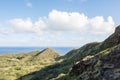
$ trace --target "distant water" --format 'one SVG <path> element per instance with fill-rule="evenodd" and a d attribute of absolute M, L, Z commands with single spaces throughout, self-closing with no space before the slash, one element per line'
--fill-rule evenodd
<path fill-rule="evenodd" d="M 46 48 L 47 47 L 0 47 L 0 54 L 14 53 L 21 53 L 25 52 L 26 53 L 31 51 L 40 50 L 40 51 Z M 67 53 L 68 52 L 74 48 L 72 47 L 48 47 L 54 49 L 55 51 L 63 55 Z"/>

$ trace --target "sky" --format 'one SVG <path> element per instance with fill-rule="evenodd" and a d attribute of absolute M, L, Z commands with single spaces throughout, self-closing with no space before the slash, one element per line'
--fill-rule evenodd
<path fill-rule="evenodd" d="M 94 42 L 101 42 L 114 32 L 115 27 L 119 25 L 119 19 L 120 17 L 119 12 L 120 4 L 119 6 L 120 0 L 1 0 L 0 3 L 0 46 L 21 46 L 34 46 L 39 47 L 37 46 L 49 47 L 47 46 L 56 47 L 79 47 L 87 43 Z"/>

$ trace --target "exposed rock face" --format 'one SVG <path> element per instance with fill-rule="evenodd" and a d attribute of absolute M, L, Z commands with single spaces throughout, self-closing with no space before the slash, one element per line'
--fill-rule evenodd
<path fill-rule="evenodd" d="M 72 69 L 69 74 L 71 75 L 69 76 L 73 76 L 76 75 L 76 76 L 81 74 L 85 71 L 87 71 L 87 69 L 91 67 L 92 68 L 94 64 L 95 64 L 97 60 L 95 59 L 90 59 L 86 60 L 83 60 L 78 63 L 75 64 L 72 68 Z"/>
<path fill-rule="evenodd" d="M 101 74 L 100 75 L 102 79 L 109 80 L 120 80 L 120 47 L 118 48 L 113 51 L 111 51 L 110 55 L 102 59 L 102 62 L 104 62 L 102 67 L 100 71 L 101 71 Z"/>
<path fill-rule="evenodd" d="M 98 49 L 95 50 L 100 50 L 103 52 L 100 52 L 93 57 L 91 57 L 87 59 L 88 58 L 84 58 L 84 59 L 80 61 L 72 67 L 72 69 L 69 74 L 71 76 L 77 75 L 78 76 L 79 74 L 80 78 L 79 76 L 78 80 L 120 80 L 120 44 L 119 46 L 120 42 L 120 26 L 118 26 L 115 30 L 115 32 L 109 37 L 99 45 Z M 108 49 L 108 50 L 105 49 L 109 48 Z M 113 47 L 116 46 L 118 47 Z M 102 51 L 103 50 L 105 51 Z"/>
<path fill-rule="evenodd" d="M 120 80 L 120 46 L 116 47 L 118 48 L 111 49 L 109 53 L 105 56 L 102 56 L 107 53 L 104 52 L 100 53 L 94 57 L 90 59 L 83 61 L 81 61 L 73 66 L 72 69 L 69 74 L 72 76 L 77 75 L 81 75 L 81 77 L 77 80 Z"/>

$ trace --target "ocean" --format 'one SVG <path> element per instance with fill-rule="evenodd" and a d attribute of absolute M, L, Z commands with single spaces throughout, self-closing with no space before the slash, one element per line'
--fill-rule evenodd
<path fill-rule="evenodd" d="M 9 54 L 13 53 L 15 54 L 18 53 L 27 53 L 33 51 L 38 50 L 42 51 L 40 50 L 46 49 L 46 47 L 0 47 L 0 54 L 6 54 L 11 53 Z M 67 53 L 75 47 L 48 47 L 53 49 L 54 49 L 54 50 L 62 55 L 66 54 Z"/>

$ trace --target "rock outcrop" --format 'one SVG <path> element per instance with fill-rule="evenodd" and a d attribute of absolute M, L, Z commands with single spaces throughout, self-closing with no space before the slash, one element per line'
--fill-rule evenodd
<path fill-rule="evenodd" d="M 90 59 L 83 61 L 83 60 L 73 66 L 71 71 L 70 71 L 69 75 L 72 76 L 76 75 L 76 76 L 80 75 L 79 79 L 77 80 L 120 80 L 120 45 L 118 46 L 113 48 L 109 50 L 108 49 L 108 53 L 105 51 L 104 51 L 100 53 L 94 57 Z"/>

